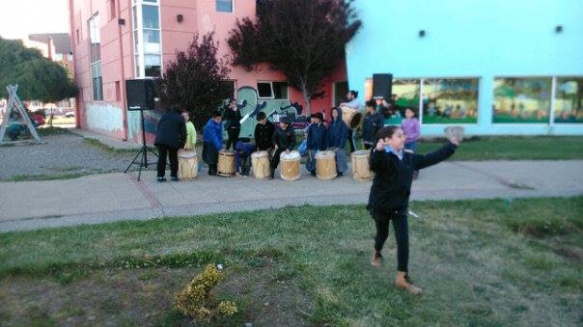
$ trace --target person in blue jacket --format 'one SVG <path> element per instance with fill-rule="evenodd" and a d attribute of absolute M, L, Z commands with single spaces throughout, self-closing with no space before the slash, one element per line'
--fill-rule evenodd
<path fill-rule="evenodd" d="M 328 146 L 330 150 L 335 152 L 336 168 L 338 176 L 341 176 L 348 170 L 346 157 L 345 146 L 349 130 L 347 125 L 342 119 L 342 113 L 340 108 L 333 107 L 330 112 L 331 118 L 328 125 Z"/>
<path fill-rule="evenodd" d="M 183 148 L 186 140 L 186 128 L 185 121 L 180 112 L 180 107 L 176 106 L 172 106 L 167 112 L 162 115 L 157 126 L 156 137 L 154 143 L 158 150 L 157 175 L 158 182 L 162 182 L 166 181 L 165 174 L 167 156 L 169 160 L 171 171 L 171 179 L 174 181 L 178 181 L 177 173 L 178 171 L 178 149 Z"/>
<path fill-rule="evenodd" d="M 251 166 L 251 155 L 257 148 L 255 144 L 238 141 L 235 147 L 235 155 L 236 171 L 237 175 L 242 175 L 240 176 L 248 177 L 250 172 Z"/>
<path fill-rule="evenodd" d="M 219 151 L 223 150 L 224 148 L 222 140 L 222 127 L 221 123 L 222 119 L 220 111 L 214 111 L 211 118 L 204 127 L 203 134 L 203 150 L 202 159 L 209 167 L 208 174 L 215 177 L 217 174 L 218 157 Z"/>
<path fill-rule="evenodd" d="M 307 151 L 308 151 L 306 163 L 306 169 L 310 172 L 312 176 L 316 176 L 316 160 L 315 156 L 317 151 L 321 151 L 326 150 L 328 146 L 327 131 L 326 127 L 323 122 L 324 122 L 323 114 L 319 112 L 311 115 L 311 123 L 308 127 L 307 132 Z"/>

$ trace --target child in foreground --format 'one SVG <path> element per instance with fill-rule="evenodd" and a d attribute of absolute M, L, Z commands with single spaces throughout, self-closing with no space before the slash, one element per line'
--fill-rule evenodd
<path fill-rule="evenodd" d="M 419 294 L 423 291 L 414 285 L 408 275 L 409 244 L 408 221 L 408 207 L 414 171 L 436 164 L 450 157 L 455 151 L 459 143 L 457 137 L 452 137 L 448 143 L 436 151 L 425 155 L 414 154 L 404 151 L 406 137 L 401 127 L 397 126 L 390 126 L 380 129 L 376 136 L 376 144 L 371 152 L 370 161 L 370 169 L 376 173 L 372 184 L 367 208 L 375 221 L 376 231 L 373 256 L 371 262 L 373 266 L 377 267 L 381 266 L 382 260 L 381 252 L 387 238 L 389 230 L 389 222 L 392 221 L 397 245 L 397 269 L 396 286 L 414 294 Z"/>

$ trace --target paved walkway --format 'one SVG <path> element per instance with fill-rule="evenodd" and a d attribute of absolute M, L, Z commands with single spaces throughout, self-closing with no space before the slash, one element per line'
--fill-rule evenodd
<path fill-rule="evenodd" d="M 120 220 L 143 219 L 275 208 L 290 205 L 366 204 L 371 182 L 360 182 L 353 180 L 351 176 L 345 176 L 329 181 L 318 180 L 304 171 L 300 180 L 290 182 L 277 178 L 273 180 L 233 177 L 210 177 L 204 168 L 195 180 L 187 181 L 158 183 L 153 169 L 142 170 L 139 182 L 137 167 L 126 174 L 122 173 L 101 174 L 66 180 L 15 182 L 0 182 L 0 232 L 82 224 L 95 224 Z M 543 196 L 570 196 L 583 194 L 583 161 L 450 161 L 422 170 L 419 179 L 413 183 L 412 200 L 538 197 Z M 127 147 L 127 144 L 105 137 L 77 131 L 112 147 Z"/>

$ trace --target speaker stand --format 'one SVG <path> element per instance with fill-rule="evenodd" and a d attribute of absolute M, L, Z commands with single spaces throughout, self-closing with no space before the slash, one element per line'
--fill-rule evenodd
<path fill-rule="evenodd" d="M 147 147 L 146 142 L 145 136 L 144 119 L 143 109 L 140 109 L 140 114 L 142 134 L 142 146 L 140 150 L 136 155 L 133 160 L 128 166 L 124 172 L 125 174 L 133 164 L 139 165 L 138 181 L 140 181 L 141 175 L 142 167 L 147 168 L 148 166 L 148 161 L 147 154 L 149 150 L 154 156 L 158 157 L 157 154 Z M 140 155 L 142 156 L 139 161 L 137 160 Z"/>

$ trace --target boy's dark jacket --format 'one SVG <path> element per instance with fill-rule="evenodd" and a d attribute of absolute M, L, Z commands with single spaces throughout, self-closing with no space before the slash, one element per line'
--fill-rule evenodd
<path fill-rule="evenodd" d="M 257 123 L 255 128 L 254 135 L 256 144 L 259 151 L 263 151 L 273 147 L 273 141 L 272 139 L 275 128 L 274 124 L 269 121 L 264 125 Z"/>
<path fill-rule="evenodd" d="M 293 127 L 289 125 L 285 130 L 278 126 L 275 131 L 272 137 L 273 144 L 276 144 L 282 150 L 293 150 L 295 146 L 295 133 Z"/>
<path fill-rule="evenodd" d="M 376 173 L 371 188 L 367 209 L 372 213 L 376 211 L 385 212 L 389 212 L 407 208 L 412 184 L 414 170 L 418 170 L 438 163 L 446 159 L 452 155 L 457 147 L 449 141 L 446 145 L 434 152 L 423 155 L 414 154 L 409 152 L 403 152 L 403 160 L 400 160 L 395 154 L 382 151 L 377 151 L 373 149 L 370 156 L 370 169 Z"/>

